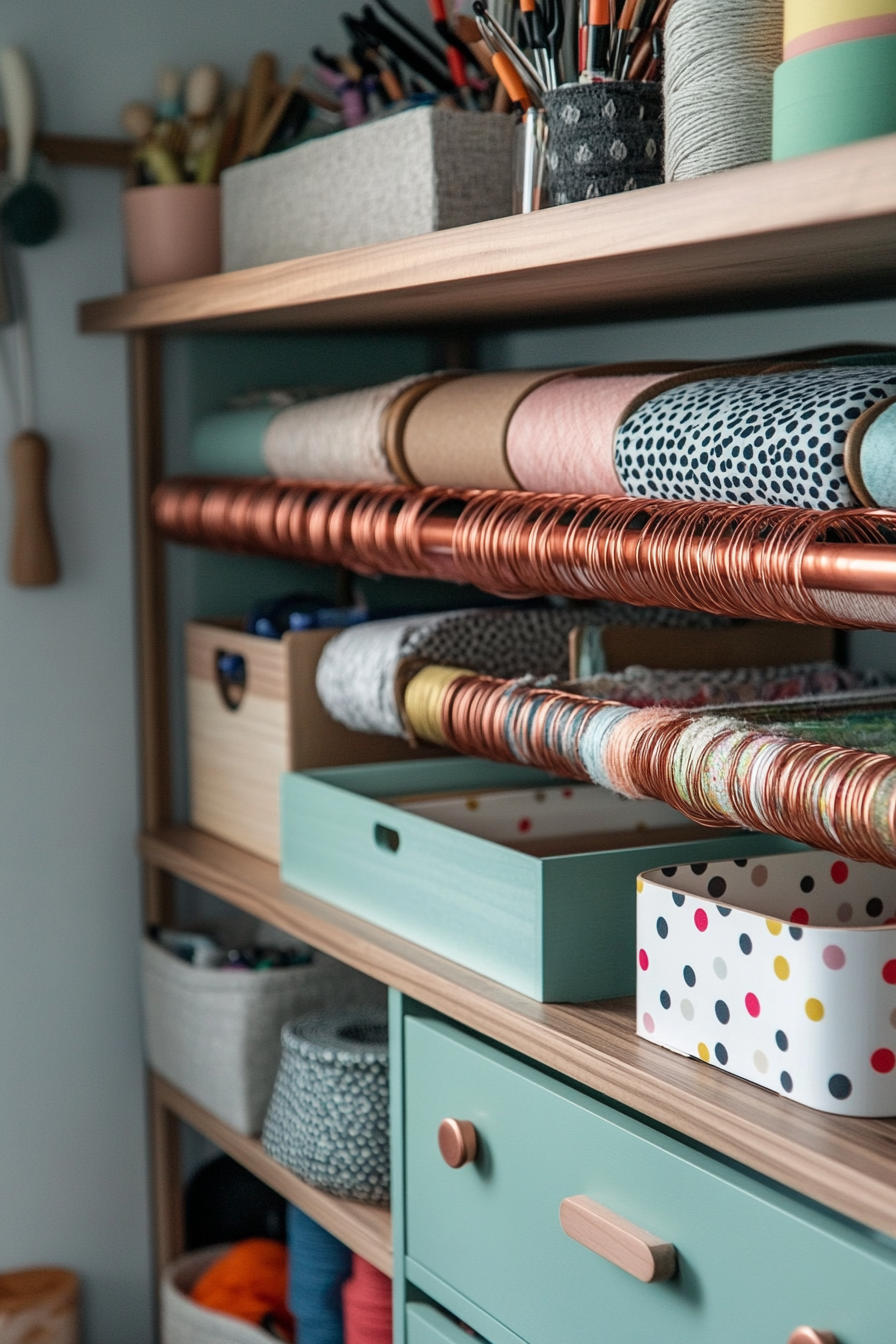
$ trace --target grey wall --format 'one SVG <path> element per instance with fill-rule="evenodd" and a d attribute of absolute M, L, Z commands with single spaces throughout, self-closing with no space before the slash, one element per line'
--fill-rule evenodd
<path fill-rule="evenodd" d="M 46 592 L 17 592 L 0 579 L 0 1266 L 51 1260 L 71 1265 L 85 1277 L 87 1344 L 144 1344 L 150 1337 L 150 1287 L 144 1121 L 136 974 L 138 882 L 131 841 L 137 822 L 126 398 L 124 344 L 117 338 L 81 338 L 75 334 L 74 313 L 78 299 L 117 290 L 122 283 L 115 175 L 71 170 L 60 176 L 69 216 L 64 235 L 26 260 L 37 353 L 39 418 L 54 447 L 52 495 L 65 575 L 60 587 Z M 21 43 L 33 54 L 42 77 L 48 130 L 114 135 L 118 106 L 128 98 L 149 94 L 154 67 L 162 60 L 216 60 L 235 76 L 261 45 L 276 49 L 286 70 L 304 58 L 312 41 L 337 41 L 339 7 L 320 0 L 188 0 L 0 0 L 0 43 Z M 896 309 L 890 304 L 825 310 L 492 339 L 485 350 L 488 363 L 574 362 L 669 353 L 720 356 L 846 339 L 896 337 Z M 8 490 L 0 477 L 0 553 L 8 544 Z M 11 430 L 0 400 L 0 440 Z"/>

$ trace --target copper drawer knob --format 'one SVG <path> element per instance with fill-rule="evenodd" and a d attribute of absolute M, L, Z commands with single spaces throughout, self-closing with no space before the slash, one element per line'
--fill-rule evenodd
<path fill-rule="evenodd" d="M 835 1335 L 828 1331 L 820 1331 L 808 1326 L 799 1326 L 789 1337 L 788 1344 L 838 1344 Z"/>
<path fill-rule="evenodd" d="M 456 1169 L 476 1160 L 478 1146 L 476 1129 L 470 1121 L 447 1118 L 440 1123 L 438 1131 L 438 1143 L 440 1152 L 447 1165 Z"/>

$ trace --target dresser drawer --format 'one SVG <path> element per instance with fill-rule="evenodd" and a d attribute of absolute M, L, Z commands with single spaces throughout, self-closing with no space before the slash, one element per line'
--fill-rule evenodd
<path fill-rule="evenodd" d="M 475 1344 L 475 1339 L 436 1308 L 428 1304 L 412 1303 L 406 1308 L 406 1344 Z"/>
<path fill-rule="evenodd" d="M 426 1292 L 460 1314 L 459 1294 L 504 1328 L 493 1331 L 498 1342 L 509 1333 L 533 1344 L 648 1344 L 784 1344 L 799 1324 L 833 1332 L 839 1344 L 892 1344 L 896 1280 L 896 1251 L 879 1240 L 649 1128 L 452 1027 L 432 1019 L 405 1019 L 406 1271 Z M 565 1234 L 560 1222 L 560 1202 L 579 1195 L 676 1249 L 677 1269 L 668 1280 L 645 1282 Z M 472 1122 L 475 1129 L 476 1159 L 453 1169 L 442 1157 L 436 1135 L 445 1117 Z M 639 1269 L 647 1252 L 627 1242 L 627 1253 Z"/>

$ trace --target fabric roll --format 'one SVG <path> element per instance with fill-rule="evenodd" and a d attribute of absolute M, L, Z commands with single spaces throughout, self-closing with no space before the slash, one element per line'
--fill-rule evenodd
<path fill-rule="evenodd" d="M 352 1270 L 352 1254 L 348 1248 L 302 1211 L 290 1205 L 287 1210 L 287 1235 L 289 1258 L 289 1281 L 288 1304 L 298 1326 L 297 1335 L 302 1344 L 344 1344 L 342 1289 Z"/>
<path fill-rule="evenodd" d="M 856 506 L 857 502 L 844 468 L 845 446 L 851 424 L 873 405 L 896 394 L 896 370 L 879 367 L 826 367 L 683 381 L 645 397 L 620 426 L 615 437 L 615 463 L 620 482 L 628 495 L 661 499 L 797 506 L 821 511 Z"/>
<path fill-rule="evenodd" d="M 620 496 L 625 493 L 615 467 L 614 436 L 618 420 L 636 396 L 669 377 L 667 370 L 592 377 L 561 377 L 540 385 L 522 400 L 513 413 L 507 432 L 507 458 L 511 471 L 525 490 Z"/>
<path fill-rule="evenodd" d="M 345 1344 L 392 1344 L 393 1334 L 392 1305 L 392 1283 L 388 1277 L 358 1255 L 352 1255 L 352 1276 L 343 1284 L 342 1295 Z"/>
<path fill-rule="evenodd" d="M 343 631 L 325 646 L 316 673 L 316 691 L 329 714 L 344 725 L 362 731 L 402 737 L 404 726 L 397 685 L 401 666 L 410 658 L 466 668 L 477 673 L 503 678 L 565 676 L 569 666 L 569 631 L 584 622 L 597 625 L 652 625 L 688 627 L 712 625 L 714 617 L 655 608 L 639 608 L 607 601 L 560 608 L 507 608 L 445 612 L 371 623 Z"/>
<path fill-rule="evenodd" d="M 389 463 L 383 438 L 383 419 L 395 398 L 407 388 L 431 376 L 423 373 L 374 387 L 360 389 L 289 407 L 272 419 L 265 432 L 263 454 L 266 466 L 274 475 L 289 478 L 347 482 L 394 483 L 398 478 Z"/>
<path fill-rule="evenodd" d="M 199 472 L 217 475 L 263 475 L 267 473 L 263 447 L 266 433 L 271 422 L 282 411 L 276 407 L 265 406 L 221 411 L 202 418 L 195 427 L 190 442 L 190 465 Z"/>
<path fill-rule="evenodd" d="M 636 708 L 673 705 L 680 708 L 697 708 L 714 705 L 734 705 L 759 701 L 773 703 L 807 697 L 823 697 L 851 691 L 873 689 L 888 685 L 887 678 L 877 671 L 855 672 L 832 663 L 806 663 L 782 667 L 721 669 L 709 671 L 680 671 L 632 666 L 619 673 L 590 677 L 574 683 L 575 691 L 595 699 L 616 701 Z"/>
<path fill-rule="evenodd" d="M 407 419 L 404 432 L 404 460 L 411 480 L 417 485 L 491 489 L 516 489 L 520 485 L 508 462 L 506 444 L 508 425 L 519 403 L 538 386 L 569 372 L 565 370 L 537 371 L 514 370 L 473 375 L 452 380 L 432 390 L 413 407 Z"/>
<path fill-rule="evenodd" d="M 389 1203 L 388 1017 L 383 1009 L 348 1008 L 309 1015 L 285 1025 L 281 1034 L 283 1054 L 262 1134 L 263 1145 L 268 1154 L 312 1185 L 338 1195 L 380 1205 Z"/>

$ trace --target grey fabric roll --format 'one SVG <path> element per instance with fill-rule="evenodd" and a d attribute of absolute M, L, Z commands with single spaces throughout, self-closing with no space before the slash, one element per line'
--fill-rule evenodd
<path fill-rule="evenodd" d="M 548 161 L 552 205 L 564 204 L 663 183 L 663 142 L 662 93 L 659 85 L 628 81 L 608 81 L 600 84 L 563 86 L 544 95 L 548 122 Z"/>
<path fill-rule="evenodd" d="M 282 1059 L 262 1134 L 263 1147 L 274 1158 L 310 1184 L 334 1194 L 382 1206 L 389 1203 L 389 1139 L 388 1016 L 384 1010 L 351 1008 L 310 1015 L 287 1024 L 281 1032 Z"/>

